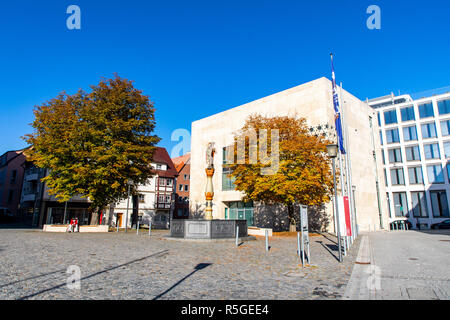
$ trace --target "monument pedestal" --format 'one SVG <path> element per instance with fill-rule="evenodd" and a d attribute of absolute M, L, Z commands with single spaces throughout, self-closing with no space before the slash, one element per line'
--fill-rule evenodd
<path fill-rule="evenodd" d="M 236 237 L 236 227 L 239 226 L 239 237 L 248 237 L 247 220 L 205 220 L 181 219 L 179 220 L 172 220 L 170 230 L 170 235 L 175 238 L 194 239 L 231 239 Z"/>

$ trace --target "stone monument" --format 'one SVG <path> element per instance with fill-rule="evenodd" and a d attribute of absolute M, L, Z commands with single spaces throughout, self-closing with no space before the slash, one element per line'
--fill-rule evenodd
<path fill-rule="evenodd" d="M 213 212 L 213 202 L 214 192 L 212 179 L 214 174 L 214 156 L 215 152 L 214 141 L 207 144 L 206 153 L 206 169 L 205 169 L 207 178 L 205 191 L 206 207 L 204 217 L 204 219 L 172 219 L 170 227 L 170 238 L 178 238 L 196 240 L 200 240 L 227 239 L 234 240 L 237 230 L 239 233 L 237 236 L 243 240 L 251 240 L 255 237 L 248 237 L 247 220 L 228 220 L 213 219 L 212 210 Z"/>

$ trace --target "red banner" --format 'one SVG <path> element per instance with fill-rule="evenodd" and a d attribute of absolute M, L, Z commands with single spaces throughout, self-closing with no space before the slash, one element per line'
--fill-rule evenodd
<path fill-rule="evenodd" d="M 347 234 L 345 235 L 350 236 L 352 235 L 351 223 L 350 210 L 349 204 L 349 200 L 348 196 L 345 196 L 343 197 L 344 203 L 345 221 Z"/>

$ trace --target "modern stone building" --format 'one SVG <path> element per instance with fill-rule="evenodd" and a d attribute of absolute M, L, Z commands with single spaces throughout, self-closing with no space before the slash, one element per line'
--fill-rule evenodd
<path fill-rule="evenodd" d="M 241 128 L 249 115 L 256 114 L 267 116 L 294 116 L 306 118 L 309 126 L 323 125 L 334 126 L 334 114 L 331 82 L 324 77 L 307 83 L 210 116 L 192 123 L 191 154 L 190 207 L 191 216 L 204 213 L 206 176 L 205 171 L 205 153 L 208 142 L 214 142 L 216 150 L 214 161 L 215 173 L 213 179 L 214 194 L 213 205 L 213 219 L 246 219 L 251 226 L 285 229 L 287 221 L 276 219 L 272 212 L 281 208 L 269 208 L 260 204 L 242 203 L 243 193 L 234 190 L 233 183 L 227 176 L 228 172 L 222 166 L 226 158 L 225 149 L 233 143 L 233 133 Z M 341 107 L 344 119 L 344 129 L 347 136 L 348 149 L 352 180 L 352 189 L 356 211 L 357 222 L 360 232 L 388 227 L 388 214 L 385 197 L 386 193 L 383 177 L 380 143 L 378 137 L 378 127 L 375 111 L 367 104 L 346 91 L 341 89 Z M 330 222 L 326 229 L 333 232 L 333 203 L 326 203 L 323 210 Z M 272 219 L 258 219 L 262 215 L 272 215 Z"/>
<path fill-rule="evenodd" d="M 392 95 L 369 100 L 368 102 L 377 113 L 379 129 L 377 133 L 377 139 L 382 145 L 382 156 L 384 167 L 383 178 L 387 187 L 386 199 L 390 221 L 408 219 L 415 227 L 419 222 L 422 228 L 427 228 L 431 225 L 450 218 L 450 199 L 449 195 L 450 189 L 450 88 L 434 95 L 430 94 L 420 95 L 414 101 L 410 95 L 396 96 Z"/>

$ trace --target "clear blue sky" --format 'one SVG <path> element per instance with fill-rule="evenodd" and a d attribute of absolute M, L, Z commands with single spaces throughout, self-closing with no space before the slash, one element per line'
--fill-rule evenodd
<path fill-rule="evenodd" d="M 326 0 L 266 1 L 262 0 L 220 1 L 147 1 L 23 0 L 19 1 L 3 1 L 0 11 L 0 68 L 1 72 L 0 95 L 0 153 L 26 146 L 19 137 L 30 132 L 34 106 L 54 97 L 63 90 L 72 93 L 81 88 L 87 90 L 102 77 L 112 77 L 115 71 L 121 76 L 135 81 L 135 86 L 150 95 L 156 106 L 157 134 L 163 138 L 160 145 L 169 149 L 177 143 L 170 141 L 171 132 L 179 127 L 189 129 L 192 121 L 306 82 L 324 76 L 330 78 L 329 52 L 334 52 L 337 81 L 343 81 L 343 87 L 361 99 L 376 97 L 394 92 L 409 93 L 450 85 L 450 0 L 406 1 Z M 66 26 L 66 7 L 76 3 L 81 9 L 81 30 L 68 30 Z M 368 30 L 366 9 L 371 3 L 381 7 L 381 30 Z"/>

